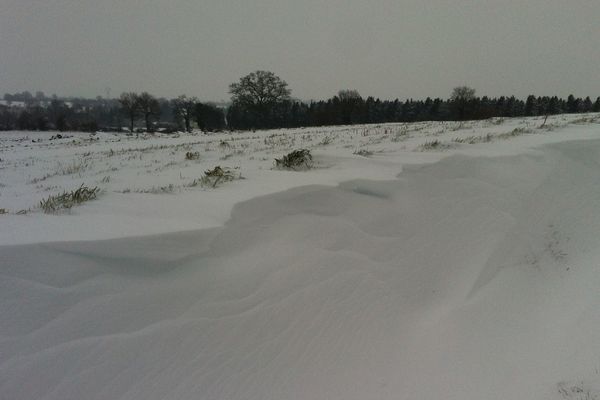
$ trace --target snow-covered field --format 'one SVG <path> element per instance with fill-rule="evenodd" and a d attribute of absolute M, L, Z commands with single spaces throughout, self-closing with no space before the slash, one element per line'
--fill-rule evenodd
<path fill-rule="evenodd" d="M 390 180 L 396 178 L 404 165 L 434 162 L 452 154 L 495 155 L 523 153 L 540 144 L 572 139 L 597 137 L 597 114 L 551 116 L 542 130 L 543 118 L 492 120 L 473 122 L 427 122 L 411 124 L 393 124 L 210 134 L 151 135 L 138 137 L 104 133 L 95 134 L 67 133 L 65 138 L 51 140 L 55 133 L 27 132 L 1 132 L 0 137 L 0 206 L 7 214 L 1 215 L 0 244 L 17 244 L 64 240 L 89 240 L 166 233 L 220 226 L 227 222 L 234 204 L 256 197 L 308 184 L 334 185 L 353 179 Z M 83 184 L 103 190 L 98 199 L 59 216 L 41 214 L 38 205 L 46 197 L 79 188 Z M 309 148 L 314 155 L 317 168 L 303 173 L 273 170 L 273 159 L 297 148 Z M 207 170 L 218 166 L 232 168 L 244 178 L 215 189 L 195 185 Z M 186 152 L 198 153 L 198 160 L 186 160 Z"/>
<path fill-rule="evenodd" d="M 514 399 L 600 399 L 600 115 L 590 114 L 550 117 L 542 129 L 543 118 L 495 120 L 461 123 L 433 122 L 234 133 L 130 137 L 122 135 L 69 133 L 67 138 L 49 140 L 53 134 L 14 132 L 0 134 L 0 208 L 7 211 L 0 215 L 0 399 Z M 41 199 L 84 184 L 101 188 L 98 198 L 60 214 L 45 214 L 37 207 Z M 274 170 L 273 159 L 299 147 L 312 150 L 316 168 L 304 171 Z M 218 165 L 230 168 L 242 178 L 212 188 L 197 184 L 205 171 Z M 198 153 L 199 159 L 186 160 L 186 153 Z"/>

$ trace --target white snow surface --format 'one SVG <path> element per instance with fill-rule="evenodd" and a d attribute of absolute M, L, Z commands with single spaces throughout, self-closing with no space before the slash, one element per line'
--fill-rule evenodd
<path fill-rule="evenodd" d="M 588 114 L 551 117 L 541 129 L 542 119 L 534 118 L 455 123 L 433 122 L 234 133 L 130 137 L 121 135 L 69 133 L 67 138 L 50 140 L 51 134 L 15 132 L 0 135 L 0 207 L 8 212 L 0 215 L 0 399 L 250 399 L 600 399 L 600 115 Z M 45 215 L 36 206 L 42 198 L 84 184 L 103 188 L 99 198 L 59 215 Z M 312 149 L 317 167 L 306 171 L 273 170 L 273 159 L 297 148 Z M 188 185 L 215 164 L 235 168 L 245 177 L 213 188 Z M 185 152 L 200 152 L 200 160 L 185 161 Z M 360 150 L 372 152 L 365 157 L 354 153 Z"/>

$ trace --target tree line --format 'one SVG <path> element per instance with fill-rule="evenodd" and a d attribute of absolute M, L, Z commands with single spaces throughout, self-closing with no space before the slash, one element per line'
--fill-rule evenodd
<path fill-rule="evenodd" d="M 200 102 L 197 98 L 182 95 L 174 99 L 157 98 L 146 92 L 139 93 L 129 92 L 122 93 L 118 99 L 104 99 L 100 97 L 93 99 L 72 98 L 60 99 L 55 96 L 48 98 L 38 92 L 34 97 L 24 92 L 12 95 L 8 94 L 4 96 L 4 102 L 0 106 L 0 130 L 31 130 L 46 131 L 50 130 L 65 131 L 71 130 L 92 132 L 107 131 L 152 132 L 156 131 L 171 132 L 183 130 L 191 130 L 195 126 L 206 131 L 218 131 L 226 128 L 224 109 L 213 104 Z"/>
<path fill-rule="evenodd" d="M 430 98 L 423 100 L 382 100 L 372 97 L 363 98 L 355 89 L 342 90 L 327 100 L 305 102 L 293 99 L 287 83 L 271 71 L 255 71 L 230 85 L 231 103 L 226 107 L 219 107 L 213 104 L 200 102 L 197 98 L 182 95 L 174 99 L 157 98 L 149 93 L 124 92 L 118 99 L 60 99 L 55 96 L 48 98 L 40 91 L 34 96 L 27 92 L 4 96 L 4 103 L 0 105 L 0 130 L 70 130 L 93 131 L 101 130 L 120 131 L 125 127 L 129 131 L 162 131 L 191 130 L 197 127 L 204 131 L 264 129 L 375 123 L 483 119 L 494 117 L 515 117 L 549 115 L 567 113 L 600 112 L 600 96 L 593 102 L 590 97 L 580 98 L 571 95 L 566 98 L 530 95 L 525 100 L 514 97 L 479 97 L 473 88 L 465 86 L 455 88 L 448 99 Z M 22 102 L 19 107 L 13 106 L 14 102 Z"/>
<path fill-rule="evenodd" d="M 363 98 L 356 90 L 342 90 L 330 99 L 318 101 L 303 102 L 292 99 L 286 82 L 267 71 L 256 71 L 230 86 L 233 101 L 227 112 L 228 127 L 232 129 L 285 128 L 308 126 L 316 126 L 402 122 L 480 119 L 495 117 L 514 117 L 548 115 L 570 113 L 600 112 L 600 96 L 594 102 L 589 98 L 575 98 L 572 94 L 566 98 L 530 95 L 525 100 L 504 96 L 493 98 L 487 96 L 477 97 L 474 89 L 466 86 L 455 87 L 448 99 L 430 98 L 423 100 L 382 100 L 372 97 Z"/>

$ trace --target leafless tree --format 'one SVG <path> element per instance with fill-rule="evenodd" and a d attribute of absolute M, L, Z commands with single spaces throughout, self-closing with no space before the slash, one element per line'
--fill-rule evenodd
<path fill-rule="evenodd" d="M 341 102 L 342 101 L 347 101 L 351 102 L 359 100 L 363 99 L 362 98 L 362 97 L 357 90 L 351 89 L 346 89 L 344 90 L 340 90 L 337 95 Z"/>
<path fill-rule="evenodd" d="M 141 112 L 144 118 L 147 132 L 153 131 L 151 124 L 151 117 L 157 118 L 160 114 L 160 105 L 157 99 L 153 96 L 146 92 L 142 92 L 138 97 L 138 105 Z"/>
<path fill-rule="evenodd" d="M 459 119 L 464 119 L 467 113 L 469 104 L 471 101 L 475 99 L 476 90 L 467 86 L 460 86 L 454 88 L 451 95 L 451 99 L 455 109 L 456 109 Z"/>
<path fill-rule="evenodd" d="M 120 95 L 119 101 L 121 105 L 123 113 L 126 114 L 129 119 L 130 123 L 130 132 L 133 132 L 135 119 L 139 113 L 140 110 L 139 105 L 139 94 L 132 92 L 125 92 Z"/>
<path fill-rule="evenodd" d="M 195 108 L 199 101 L 196 97 L 187 97 L 186 95 L 182 95 L 172 101 L 173 107 L 173 111 L 175 116 L 178 121 L 183 121 L 186 131 L 191 131 L 191 122 L 195 112 Z"/>
<path fill-rule="evenodd" d="M 232 100 L 235 104 L 239 105 L 256 114 L 260 117 L 266 117 L 270 110 L 274 105 L 290 98 L 291 91 L 288 87 L 287 83 L 272 72 L 259 70 L 241 78 L 239 82 L 230 85 L 230 93 L 232 96 Z"/>

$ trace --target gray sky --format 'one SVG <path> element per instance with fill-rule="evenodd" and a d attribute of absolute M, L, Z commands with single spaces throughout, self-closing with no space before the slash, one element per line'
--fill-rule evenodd
<path fill-rule="evenodd" d="M 44 90 L 47 94 L 92 96 L 105 95 L 108 86 L 113 97 L 126 90 L 146 90 L 158 96 L 173 97 L 183 93 L 207 100 L 228 99 L 228 85 L 247 73 L 259 69 L 271 70 L 288 82 L 294 97 L 305 99 L 327 98 L 344 88 L 356 88 L 362 95 L 393 99 L 447 97 L 454 86 L 465 84 L 475 87 L 479 95 L 556 95 L 600 96 L 600 0 L 237 0 L 0 0 L 0 92 Z"/>

